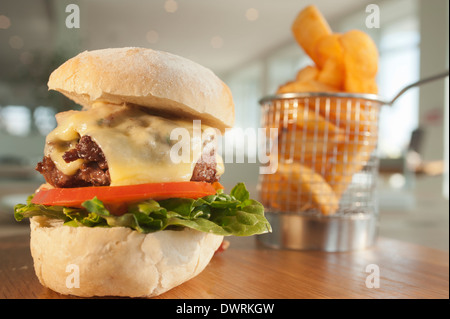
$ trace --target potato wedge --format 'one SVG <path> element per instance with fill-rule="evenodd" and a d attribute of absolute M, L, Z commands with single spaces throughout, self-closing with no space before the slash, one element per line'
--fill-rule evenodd
<path fill-rule="evenodd" d="M 359 30 L 351 30 L 342 35 L 340 39 L 344 53 L 345 76 L 346 75 L 344 88 L 346 92 L 357 93 L 377 93 L 375 79 L 378 68 L 378 52 L 375 44 L 371 38 L 365 33 Z"/>
<path fill-rule="evenodd" d="M 278 90 L 277 89 L 277 94 L 288 93 L 314 92 L 337 92 L 337 89 L 329 85 L 322 83 L 318 81 L 314 81 L 295 81 L 289 82 L 284 85 L 280 86 Z"/>
<path fill-rule="evenodd" d="M 317 66 L 321 69 L 323 68 L 328 60 L 334 60 L 336 64 L 344 65 L 344 51 L 342 46 L 341 41 L 342 34 L 338 33 L 334 33 L 320 39 L 317 43 L 316 48 Z"/>
<path fill-rule="evenodd" d="M 332 88 L 337 91 L 341 91 L 343 89 L 345 80 L 345 75 L 344 68 L 343 64 L 342 64 L 337 61 L 333 59 L 329 59 L 325 62 L 324 66 L 319 73 L 318 78 L 317 76 L 317 81 Z"/>
<path fill-rule="evenodd" d="M 333 158 L 328 159 L 334 163 L 323 177 L 333 190 L 338 198 L 345 192 L 352 181 L 354 175 L 363 169 L 367 165 L 376 146 L 376 140 L 372 139 L 368 139 L 366 140 L 355 144 L 343 143 L 338 146 L 337 151 L 333 157 Z"/>
<path fill-rule="evenodd" d="M 318 68 L 314 66 L 307 66 L 300 70 L 299 70 L 296 76 L 296 82 L 302 82 L 313 81 L 317 80 L 319 73 L 320 72 Z"/>
<path fill-rule="evenodd" d="M 310 5 L 303 9 L 297 16 L 292 25 L 291 29 L 297 42 L 314 62 L 319 65 L 316 53 L 316 46 L 318 41 L 324 37 L 332 34 L 331 28 L 316 6 Z"/>
<path fill-rule="evenodd" d="M 279 163 L 277 173 L 262 176 L 260 194 L 262 203 L 267 207 L 284 212 L 301 212 L 311 209 L 315 209 L 324 215 L 332 215 L 339 209 L 339 201 L 334 192 L 322 176 L 311 169 L 298 163 L 286 164 Z"/>

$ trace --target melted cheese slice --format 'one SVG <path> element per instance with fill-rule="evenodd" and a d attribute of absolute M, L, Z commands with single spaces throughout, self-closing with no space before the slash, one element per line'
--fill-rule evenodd
<path fill-rule="evenodd" d="M 148 114 L 136 107 L 130 107 L 123 105 L 114 105 L 97 102 L 91 109 L 84 111 L 69 111 L 56 114 L 58 126 L 46 138 L 45 155 L 50 157 L 60 171 L 67 175 L 74 175 L 83 163 L 82 158 L 68 164 L 62 159 L 63 154 L 69 150 L 74 148 L 81 136 L 88 135 L 97 143 L 103 152 L 108 165 L 111 179 L 111 186 L 167 182 L 190 181 L 195 165 L 200 157 L 203 143 L 211 138 L 211 129 L 203 125 L 197 127 L 190 121 L 172 120 Z M 216 155 L 216 167 L 217 175 L 223 174 L 224 170 L 223 162 L 220 156 Z M 170 134 L 176 129 L 186 134 Z M 173 151 L 174 146 L 178 152 Z"/>

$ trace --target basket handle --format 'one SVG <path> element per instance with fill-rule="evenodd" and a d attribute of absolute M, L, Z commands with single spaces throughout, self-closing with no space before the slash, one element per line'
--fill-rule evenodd
<path fill-rule="evenodd" d="M 414 87 L 418 86 L 449 76 L 449 70 L 445 71 L 445 72 L 428 77 L 420 80 L 409 85 L 405 87 L 397 93 L 397 94 L 391 101 L 386 103 L 386 104 L 390 106 L 394 104 L 396 100 L 402 96 L 405 92 Z"/>

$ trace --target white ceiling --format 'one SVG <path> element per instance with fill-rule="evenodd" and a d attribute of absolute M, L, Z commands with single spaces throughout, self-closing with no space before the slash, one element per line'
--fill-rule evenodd
<path fill-rule="evenodd" d="M 83 43 L 88 49 L 115 46 L 145 46 L 178 54 L 196 61 L 212 69 L 218 73 L 222 73 L 239 66 L 268 51 L 292 40 L 290 27 L 298 12 L 311 1 L 300 0 L 177 0 L 178 8 L 174 13 L 169 13 L 164 10 L 165 0 L 149 1 L 87 0 L 80 5 L 81 10 L 86 13 L 85 19 L 86 23 Z M 332 20 L 350 11 L 361 8 L 361 0 L 322 0 L 315 3 L 328 19 Z M 157 31 L 158 41 L 153 44 L 147 43 L 146 36 L 149 30 Z M 246 13 L 250 7 L 258 11 L 258 18 L 254 21 L 247 20 Z M 212 48 L 211 41 L 213 37 L 220 37 L 223 41 L 221 48 Z"/>
<path fill-rule="evenodd" d="M 167 51 L 184 56 L 210 68 L 218 74 L 222 74 L 239 67 L 264 54 L 293 40 L 290 27 L 296 15 L 309 1 L 299 0 L 171 0 L 177 2 L 177 10 L 172 13 L 166 12 L 164 7 L 167 0 L 82 0 L 78 1 L 44 0 L 1 0 L 0 15 L 8 16 L 12 25 L 7 29 L 0 29 L 0 77 L 16 63 L 20 63 L 25 52 L 51 52 L 58 46 L 67 42 L 73 51 L 111 47 L 134 46 L 142 46 Z M 364 5 L 370 1 L 352 0 L 319 0 L 314 2 L 328 20 L 332 21 L 356 10 L 364 10 Z M 80 9 L 81 21 L 79 29 L 67 29 L 64 24 L 64 20 L 69 13 L 65 13 L 65 6 L 70 3 L 77 3 Z M 10 40 L 12 36 L 18 36 L 24 41 L 19 49 L 10 48 Z M 246 17 L 246 13 L 249 8 L 257 9 L 258 17 L 255 21 L 249 21 Z M 147 42 L 147 34 L 150 30 L 159 37 L 155 43 Z M 216 40 L 221 47 L 215 49 L 210 43 L 215 36 L 221 38 Z"/>

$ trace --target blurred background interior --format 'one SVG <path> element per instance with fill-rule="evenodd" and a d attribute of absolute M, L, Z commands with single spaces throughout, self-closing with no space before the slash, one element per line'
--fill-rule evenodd
<path fill-rule="evenodd" d="M 45 137 L 55 126 L 55 113 L 78 106 L 58 93 L 48 92 L 46 84 L 50 73 L 64 61 L 82 51 L 110 47 L 137 46 L 167 51 L 189 58 L 211 69 L 231 87 L 236 106 L 236 128 L 226 134 L 225 143 L 231 143 L 242 136 L 238 129 L 258 128 L 260 121 L 259 98 L 274 93 L 278 86 L 295 77 L 296 72 L 310 62 L 290 33 L 290 26 L 298 12 L 310 2 L 301 0 L 233 0 L 229 1 L 195 0 L 120 1 L 116 0 L 65 1 L 59 0 L 0 0 L 0 237 L 28 231 L 23 225 L 17 225 L 12 216 L 12 205 L 25 200 L 44 180 L 33 168 L 42 157 Z M 448 168 L 449 164 L 448 79 L 410 90 L 391 107 L 384 107 L 381 111 L 379 149 L 381 161 L 378 187 L 380 210 L 380 235 L 449 251 Z M 382 1 L 340 0 L 322 0 L 313 2 L 324 15 L 336 33 L 356 28 L 367 32 L 378 45 L 380 56 L 378 82 L 381 96 L 389 100 L 404 86 L 419 79 L 448 69 L 449 53 L 448 39 L 449 7 L 448 0 L 386 0 Z M 243 164 L 227 164 L 222 183 L 228 188 L 243 179 L 255 197 L 259 167 L 250 153 Z M 380 28 L 366 28 L 366 6 L 372 3 L 380 7 Z M 65 22 L 68 15 L 66 6 L 75 2 L 80 8 L 80 28 L 67 28 Z"/>

